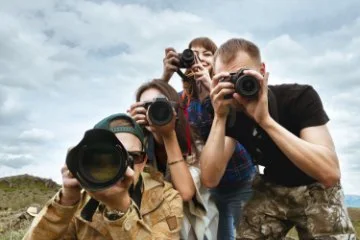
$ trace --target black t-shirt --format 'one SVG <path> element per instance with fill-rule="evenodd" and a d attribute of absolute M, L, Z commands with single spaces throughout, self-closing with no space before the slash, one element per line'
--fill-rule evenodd
<path fill-rule="evenodd" d="M 307 185 L 316 181 L 296 167 L 280 150 L 266 133 L 251 119 L 242 112 L 236 112 L 235 123 L 231 126 L 227 126 L 226 131 L 226 135 L 238 140 L 250 153 L 254 159 L 260 161 L 265 165 L 264 176 L 267 180 L 283 186 L 294 186 Z M 270 113 L 277 122 L 295 135 L 299 137 L 301 129 L 308 127 L 324 125 L 329 119 L 323 108 L 321 100 L 314 88 L 308 85 L 290 84 L 277 85 L 269 86 L 269 101 Z"/>

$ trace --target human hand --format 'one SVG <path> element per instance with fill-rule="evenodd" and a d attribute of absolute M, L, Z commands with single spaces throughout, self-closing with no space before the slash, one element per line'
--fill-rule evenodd
<path fill-rule="evenodd" d="M 177 71 L 180 60 L 178 53 L 176 52 L 174 48 L 173 48 L 170 47 L 165 49 L 165 56 L 163 60 L 163 74 L 162 78 L 166 81 L 169 81 L 175 71 Z"/>
<path fill-rule="evenodd" d="M 210 96 L 215 115 L 219 118 L 223 118 L 228 116 L 229 110 L 229 106 L 233 104 L 234 99 L 224 99 L 225 96 L 230 94 L 231 95 L 235 92 L 233 83 L 226 81 L 221 81 L 224 79 L 229 77 L 231 75 L 227 72 L 222 72 L 220 73 L 215 75 L 212 80 L 211 85 L 211 89 Z"/>
<path fill-rule="evenodd" d="M 130 108 L 127 111 L 134 120 L 140 125 L 148 125 L 148 122 L 146 117 L 146 113 L 147 111 L 144 106 L 144 102 L 137 102 L 133 104 L 132 104 Z"/>
<path fill-rule="evenodd" d="M 203 91 L 203 87 L 207 94 L 211 93 L 210 92 L 211 79 L 210 75 L 209 70 L 203 66 L 197 55 L 195 54 L 196 63 L 191 67 L 191 71 L 193 72 L 194 79 L 196 80 L 197 86 L 198 89 L 200 93 Z"/>
<path fill-rule="evenodd" d="M 62 192 L 60 200 L 60 204 L 66 206 L 70 206 L 76 204 L 80 199 L 80 195 L 81 187 L 79 182 L 72 174 L 69 170 L 65 164 L 61 169 L 62 177 Z"/>

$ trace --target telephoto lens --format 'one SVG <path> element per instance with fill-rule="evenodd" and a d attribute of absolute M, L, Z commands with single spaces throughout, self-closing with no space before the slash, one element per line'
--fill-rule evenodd
<path fill-rule="evenodd" d="M 260 86 L 257 78 L 253 77 L 252 75 L 244 74 L 245 69 L 242 69 L 236 73 L 231 75 L 231 79 L 230 81 L 234 84 L 235 88 L 235 92 L 246 98 L 256 98 L 260 89 Z"/>
<path fill-rule="evenodd" d="M 131 159 L 123 145 L 118 139 L 113 132 L 103 129 L 93 129 L 86 131 L 84 136 L 77 146 L 70 150 L 67 156 L 66 161 L 68 168 L 75 178 L 77 178 L 83 188 L 92 191 L 96 191 L 105 189 L 113 185 L 118 181 L 123 179 L 127 167 L 132 165 Z"/>
<path fill-rule="evenodd" d="M 182 68 L 191 68 L 195 63 L 195 57 L 194 52 L 190 49 L 186 49 L 180 54 L 179 55 L 180 59 L 179 66 L 177 67 Z"/>
<path fill-rule="evenodd" d="M 174 117 L 172 104 L 164 97 L 157 97 L 159 98 L 155 98 L 152 102 L 148 102 L 145 106 L 148 110 L 148 116 L 153 125 L 159 126 L 162 126 L 168 124 L 173 118 Z"/>

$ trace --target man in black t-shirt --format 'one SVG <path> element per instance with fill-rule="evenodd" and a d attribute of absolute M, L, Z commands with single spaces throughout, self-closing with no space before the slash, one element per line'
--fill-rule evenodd
<path fill-rule="evenodd" d="M 214 76 L 212 82 L 211 98 L 214 109 L 214 120 L 210 134 L 201 155 L 201 160 L 216 166 L 220 164 L 217 160 L 223 154 L 226 147 L 225 134 L 241 142 L 248 149 L 256 163 L 265 167 L 264 173 L 258 174 L 253 183 L 254 195 L 245 207 L 242 220 L 237 230 L 237 239 L 282 239 L 291 228 L 295 226 L 301 239 L 357 239 L 346 209 L 343 204 L 343 194 L 340 182 L 340 171 L 339 164 L 331 136 L 326 125 L 329 119 L 323 108 L 320 97 L 310 85 L 287 84 L 272 86 L 267 86 L 268 74 L 265 70 L 265 66 L 261 61 L 260 52 L 256 45 L 244 39 L 232 39 L 221 45 L 215 55 Z M 256 97 L 252 98 L 245 97 L 235 92 L 233 83 L 229 82 L 230 73 L 234 73 L 244 68 L 248 69 L 243 73 L 257 79 L 260 89 Z M 226 123 L 230 111 L 232 121 Z M 230 107 L 237 110 L 229 111 Z M 225 97 L 231 94 L 232 98 Z"/>

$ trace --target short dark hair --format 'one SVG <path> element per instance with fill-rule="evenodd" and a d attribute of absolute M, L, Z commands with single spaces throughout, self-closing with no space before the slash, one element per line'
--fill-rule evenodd
<path fill-rule="evenodd" d="M 214 56 L 214 63 L 218 57 L 221 57 L 221 61 L 225 64 L 227 64 L 234 60 L 236 57 L 238 52 L 243 51 L 247 53 L 251 58 L 260 64 L 261 64 L 261 56 L 259 48 L 252 42 L 245 39 L 239 38 L 234 38 L 227 41 L 220 46 L 217 50 Z"/>

